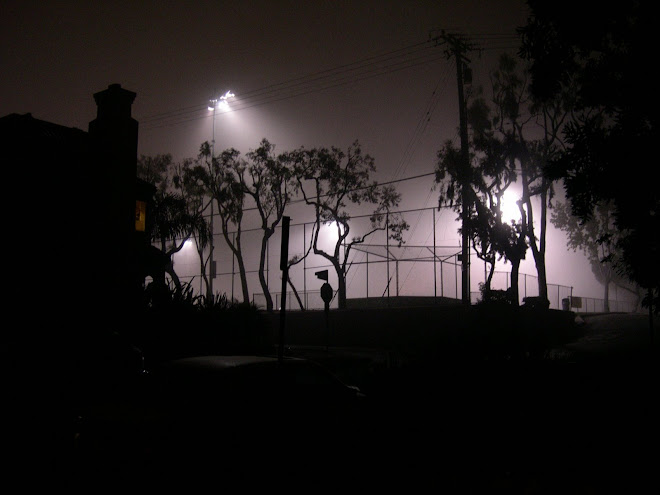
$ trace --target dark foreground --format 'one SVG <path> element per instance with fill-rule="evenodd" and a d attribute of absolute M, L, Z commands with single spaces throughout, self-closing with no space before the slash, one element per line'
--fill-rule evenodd
<path fill-rule="evenodd" d="M 73 437 L 54 460 L 58 481 L 72 491 L 83 493 L 153 493 L 163 490 L 196 493 L 208 490 L 281 490 L 312 493 L 360 490 L 417 493 L 438 490 L 448 493 L 651 493 L 658 489 L 658 423 L 656 362 L 641 329 L 637 345 L 619 345 L 623 352 L 610 345 L 617 333 L 608 328 L 584 332 L 586 337 L 561 348 L 543 360 L 476 362 L 417 363 L 386 368 L 366 365 L 364 359 L 339 359 L 341 351 L 329 349 L 324 364 L 363 389 L 368 397 L 360 410 L 303 416 L 291 411 L 278 415 L 279 406 L 258 410 L 244 420 L 222 425 L 190 424 L 189 429 L 199 434 L 166 436 L 167 441 L 140 449 L 120 442 L 85 450 L 74 447 Z M 251 429 L 256 417 L 264 427 L 256 434 Z M 317 348 L 315 357 L 324 361 Z"/>

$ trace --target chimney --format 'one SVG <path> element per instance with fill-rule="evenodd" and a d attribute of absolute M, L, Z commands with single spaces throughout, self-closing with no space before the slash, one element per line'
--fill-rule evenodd
<path fill-rule="evenodd" d="M 131 116 L 131 109 L 136 93 L 123 89 L 120 84 L 110 84 L 108 88 L 93 95 L 97 106 L 97 116 L 89 125 L 89 134 L 92 145 L 92 149 L 88 172 L 90 181 L 96 191 L 95 209 L 98 213 L 96 229 L 103 236 L 102 247 L 108 256 L 107 262 L 113 265 L 104 268 L 110 290 L 115 294 L 131 294 L 135 277 L 136 261 L 134 240 L 135 226 L 137 162 L 138 124 Z M 128 301 L 115 301 L 119 303 L 128 303 Z"/>
<path fill-rule="evenodd" d="M 120 84 L 110 84 L 107 89 L 93 95 L 97 105 L 97 119 L 131 119 L 131 107 L 136 95 L 136 93 L 123 89 Z"/>

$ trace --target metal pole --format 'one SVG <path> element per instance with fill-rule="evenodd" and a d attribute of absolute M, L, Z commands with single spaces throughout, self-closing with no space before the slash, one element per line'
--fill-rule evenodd
<path fill-rule="evenodd" d="M 231 287 L 232 301 L 234 300 L 234 289 L 235 269 L 235 255 L 232 249 L 232 279 L 231 277 L 232 282 Z M 236 243 L 235 242 L 235 233 L 233 233 L 232 236 L 232 244 Z"/>
<path fill-rule="evenodd" d="M 454 50 L 457 72 L 457 76 L 459 103 L 459 114 L 461 145 L 462 164 L 464 168 L 462 184 L 461 183 L 462 210 L 461 214 L 462 218 L 462 295 L 463 303 L 467 305 L 471 305 L 470 294 L 470 257 L 468 224 L 470 208 L 467 191 L 469 186 L 468 178 L 469 160 L 467 122 L 465 104 L 463 90 L 463 60 L 459 49 L 455 47 Z"/>
<path fill-rule="evenodd" d="M 387 271 L 387 295 L 389 300 L 390 294 L 390 281 L 389 260 L 390 256 L 389 249 L 389 234 L 388 236 L 389 228 L 389 214 L 387 214 L 386 219 L 386 249 Z"/>
<path fill-rule="evenodd" d="M 210 252 L 209 257 L 210 257 L 209 264 L 209 291 L 212 298 L 213 296 L 213 279 L 215 275 L 213 268 L 214 240 L 213 241 L 214 233 L 214 206 L 213 197 L 211 197 L 210 229 L 210 239 L 209 248 Z M 213 100 L 213 114 L 212 118 L 213 120 L 212 125 L 211 162 L 214 157 L 215 135 L 216 100 Z"/>
<path fill-rule="evenodd" d="M 278 353 L 278 358 L 281 363 L 283 359 L 284 347 L 285 317 L 286 311 L 286 292 L 288 273 L 288 249 L 289 231 L 290 217 L 284 216 L 282 219 L 282 234 L 280 260 L 280 268 L 282 271 L 282 288 L 280 316 L 279 348 Z"/>
<path fill-rule="evenodd" d="M 440 263 L 441 281 L 441 297 L 444 297 L 444 283 L 443 266 L 443 262 L 441 259 Z"/>
<path fill-rule="evenodd" d="M 304 304 L 305 309 L 308 309 L 308 300 L 306 286 L 306 258 L 305 254 L 306 244 L 306 223 L 303 223 L 303 248 L 302 252 L 304 257 L 303 258 L 303 291 L 305 295 L 305 299 Z"/>
<path fill-rule="evenodd" d="M 366 297 L 368 300 L 369 296 L 369 254 L 367 251 L 366 256 Z"/>
<path fill-rule="evenodd" d="M 399 260 L 396 260 L 395 264 L 396 276 L 396 295 L 398 298 L 399 294 Z"/>
<path fill-rule="evenodd" d="M 455 255 L 454 269 L 455 275 L 455 291 L 456 297 L 458 300 L 458 285 L 457 268 L 458 264 L 457 255 Z"/>
<path fill-rule="evenodd" d="M 435 213 L 435 209 L 432 210 L 433 232 L 433 261 L 434 283 L 434 298 L 437 298 L 437 284 L 436 261 L 436 228 Z"/>

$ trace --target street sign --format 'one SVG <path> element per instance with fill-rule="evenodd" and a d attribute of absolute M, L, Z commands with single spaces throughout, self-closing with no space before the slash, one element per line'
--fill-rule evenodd
<path fill-rule="evenodd" d="M 329 305 L 332 300 L 334 292 L 330 284 L 326 282 L 321 286 L 320 292 L 322 298 L 324 302 L 324 309 L 326 329 L 326 352 L 329 348 Z M 323 272 L 318 272 L 317 275 L 320 279 L 319 273 L 324 273 L 327 278 L 327 270 Z"/>
<path fill-rule="evenodd" d="M 319 279 L 323 280 L 328 281 L 328 270 L 323 270 L 321 271 L 315 272 L 315 274 Z"/>
<path fill-rule="evenodd" d="M 330 284 L 326 282 L 321 287 L 321 296 L 327 307 L 331 301 L 333 297 L 333 290 Z"/>
<path fill-rule="evenodd" d="M 281 244 L 280 269 L 283 271 L 287 270 L 288 262 L 288 251 L 289 237 L 290 217 L 286 216 L 282 216 L 282 233 Z"/>

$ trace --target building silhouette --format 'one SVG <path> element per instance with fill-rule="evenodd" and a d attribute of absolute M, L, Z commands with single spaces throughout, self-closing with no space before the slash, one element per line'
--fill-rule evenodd
<path fill-rule="evenodd" d="M 91 325 L 121 326 L 135 311 L 144 278 L 138 264 L 149 243 L 147 233 L 142 229 L 155 188 L 136 178 L 138 123 L 131 115 L 131 106 L 137 94 L 112 83 L 108 88 L 93 95 L 98 112 L 87 131 L 37 119 L 31 114 L 10 114 L 0 118 L 0 154 L 5 170 L 14 177 L 6 183 L 11 192 L 6 196 L 5 218 L 12 232 L 18 232 L 16 241 L 18 261 L 10 272 L 16 275 L 16 295 L 26 306 L 26 317 L 30 317 L 29 307 L 35 307 L 51 321 L 81 328 Z"/>

